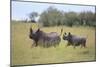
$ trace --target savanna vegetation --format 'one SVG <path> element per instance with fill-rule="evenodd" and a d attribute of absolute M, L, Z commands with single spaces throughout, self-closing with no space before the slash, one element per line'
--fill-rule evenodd
<path fill-rule="evenodd" d="M 57 9 L 53 7 L 49 7 L 47 10 L 43 11 L 40 15 L 37 13 L 33 11 L 33 12 L 29 14 L 30 21 L 25 20 L 23 21 L 15 21 L 15 20 L 11 22 L 11 46 L 12 52 L 11 50 L 12 65 L 20 65 L 35 64 L 39 64 L 56 63 L 72 62 L 89 61 L 95 61 L 96 59 L 95 55 L 96 55 L 95 47 L 96 45 L 95 39 L 96 39 L 95 35 L 96 31 L 96 13 L 90 12 L 92 11 L 87 11 L 79 12 L 79 13 L 71 11 L 69 12 L 60 11 Z M 41 47 L 39 46 L 31 48 L 32 43 L 33 45 L 33 39 L 32 41 L 29 37 L 29 30 L 32 25 L 32 28 L 36 30 L 39 28 L 43 31 L 47 33 L 52 32 L 58 32 L 56 33 L 60 34 L 60 30 L 63 29 L 63 32 L 62 34 L 60 37 L 61 37 L 61 41 L 59 46 L 55 47 L 51 47 L 47 48 Z M 71 46 L 66 47 L 67 43 L 67 41 L 65 41 L 62 39 L 62 35 L 64 34 L 64 32 L 68 33 L 69 32 L 77 36 L 84 36 L 88 39 L 86 39 L 86 44 L 87 48 L 80 48 L 80 46 L 76 47 L 76 49 L 72 49 L 74 48 Z M 39 18 L 37 22 L 35 20 L 35 19 L 38 15 L 39 17 Z M 36 23 L 32 23 L 33 22 L 34 22 Z"/>
<path fill-rule="evenodd" d="M 73 34 L 79 36 L 85 36 L 87 37 L 87 41 L 86 44 L 87 48 L 80 48 L 80 46 L 76 47 L 76 49 L 75 49 L 71 46 L 66 47 L 67 41 L 63 41 L 65 40 L 61 39 L 60 45 L 55 48 L 53 47 L 46 48 L 40 47 L 41 46 L 31 48 L 31 46 L 33 42 L 29 37 L 29 30 L 30 26 L 34 26 L 31 28 L 36 29 L 38 28 L 38 25 L 35 23 L 24 23 L 12 22 L 11 25 L 11 33 L 12 31 L 11 38 L 12 36 L 11 41 L 12 39 L 11 43 L 11 47 L 12 51 L 11 50 L 12 61 L 12 65 L 19 65 L 36 64 L 40 64 L 55 63 L 72 62 L 89 61 L 93 61 L 97 60 L 95 58 L 95 45 L 96 47 L 95 38 L 95 29 L 94 27 L 84 26 L 78 26 L 80 27 L 74 26 L 73 27 L 63 26 L 63 28 L 63 32 L 69 32 L 69 31 Z M 60 30 L 62 27 L 62 26 L 56 26 L 52 27 L 42 27 L 41 30 L 48 33 L 49 32 L 56 32 L 60 34 Z M 62 36 L 61 37 L 62 39 Z"/>
<path fill-rule="evenodd" d="M 38 21 L 40 25 L 41 24 L 44 26 L 55 26 L 64 25 L 72 27 L 73 26 L 90 26 L 95 27 L 96 25 L 96 13 L 95 12 L 87 11 L 77 12 L 79 13 L 75 12 L 72 11 L 68 12 L 61 11 L 56 8 L 52 7 L 48 7 L 50 8 L 47 8 L 47 10 L 43 11 L 40 15 L 37 13 L 33 11 L 34 12 L 30 13 L 29 18 L 32 20 L 30 21 L 35 21 L 35 19 L 38 15 L 39 17 Z"/>

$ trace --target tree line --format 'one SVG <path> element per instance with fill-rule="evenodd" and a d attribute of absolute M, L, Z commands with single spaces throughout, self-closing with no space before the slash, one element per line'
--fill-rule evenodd
<path fill-rule="evenodd" d="M 77 26 L 82 25 L 87 26 L 91 26 L 95 27 L 96 25 L 96 13 L 90 11 L 86 11 L 80 12 L 79 13 L 71 11 L 69 12 L 60 11 L 56 8 L 52 7 L 49 7 L 49 8 L 41 13 L 39 17 L 38 22 L 44 26 L 55 26 L 64 25 L 72 27 L 72 26 L 77 25 Z M 39 14 L 37 14 L 35 13 L 37 12 L 32 12 L 30 15 L 30 19 L 31 17 L 33 21 L 34 18 L 35 17 Z"/>

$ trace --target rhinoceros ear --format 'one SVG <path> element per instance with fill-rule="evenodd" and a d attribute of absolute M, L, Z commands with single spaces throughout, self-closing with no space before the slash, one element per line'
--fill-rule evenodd
<path fill-rule="evenodd" d="M 66 35 L 66 32 L 63 34 Z"/>
<path fill-rule="evenodd" d="M 40 30 L 40 28 L 38 28 L 37 32 L 41 31 Z"/>
<path fill-rule="evenodd" d="M 71 35 L 70 31 L 68 34 L 69 35 Z"/>
<path fill-rule="evenodd" d="M 30 31 L 31 35 L 33 31 L 32 28 L 33 27 L 30 27 Z"/>

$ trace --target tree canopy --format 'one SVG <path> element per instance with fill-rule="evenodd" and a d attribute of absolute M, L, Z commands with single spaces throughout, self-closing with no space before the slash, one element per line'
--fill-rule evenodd
<path fill-rule="evenodd" d="M 74 11 L 67 12 L 61 11 L 54 7 L 50 6 L 50 7 L 46 9 L 48 10 L 43 11 L 40 15 L 38 22 L 44 26 L 55 26 L 64 25 L 72 27 L 74 25 L 81 25 L 94 26 L 95 28 L 96 24 L 96 13 L 94 13 L 90 11 L 85 11 L 77 13 L 78 12 L 72 12 Z M 36 12 L 32 12 L 31 14 L 30 12 L 30 17 L 33 21 L 35 17 L 37 17 L 38 14 Z"/>

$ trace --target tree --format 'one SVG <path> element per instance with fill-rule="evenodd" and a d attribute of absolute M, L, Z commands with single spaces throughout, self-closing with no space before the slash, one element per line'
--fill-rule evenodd
<path fill-rule="evenodd" d="M 80 21 L 80 25 L 83 25 L 94 26 L 96 21 L 96 14 L 90 11 L 86 11 L 88 12 L 81 12 L 79 15 Z"/>
<path fill-rule="evenodd" d="M 50 7 L 46 10 L 40 15 L 39 22 L 43 23 L 44 26 L 50 26 L 61 25 L 62 21 L 61 19 L 62 17 L 62 13 L 60 11 L 53 7 Z"/>
<path fill-rule="evenodd" d="M 43 24 L 43 26 L 49 26 L 48 19 L 47 11 L 46 13 L 45 11 L 40 15 L 39 22 L 41 24 Z"/>
<path fill-rule="evenodd" d="M 39 16 L 38 15 L 38 13 L 36 12 L 31 12 L 29 15 L 29 17 L 31 21 L 31 22 L 35 22 L 35 17 Z"/>
<path fill-rule="evenodd" d="M 78 20 L 78 16 L 77 13 L 73 12 L 69 12 L 64 14 L 65 19 L 64 20 L 64 24 L 71 27 L 76 24 L 77 20 Z"/>
<path fill-rule="evenodd" d="M 39 20 L 40 24 L 41 22 L 43 26 L 55 26 L 64 25 L 72 27 L 74 25 L 83 25 L 94 26 L 95 28 L 96 24 L 95 21 L 96 23 L 96 13 L 94 13 L 90 11 L 86 11 L 78 13 L 76 12 L 66 12 L 60 11 L 57 9 L 53 7 L 48 7 L 50 8 L 46 8 L 48 9 L 44 11 L 40 14 Z"/>

